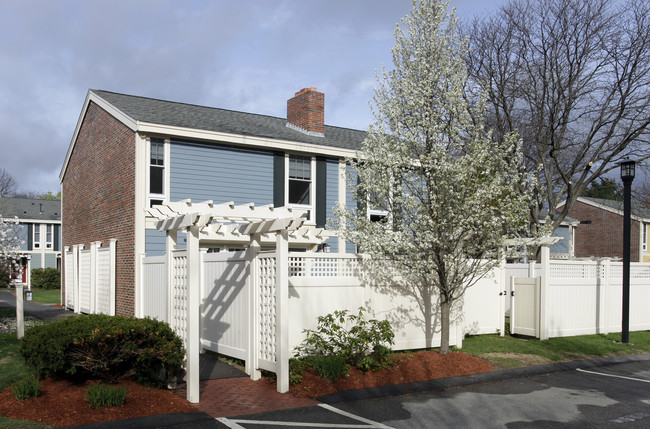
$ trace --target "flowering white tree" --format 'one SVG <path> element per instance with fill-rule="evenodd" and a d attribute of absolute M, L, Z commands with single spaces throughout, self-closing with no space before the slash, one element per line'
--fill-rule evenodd
<path fill-rule="evenodd" d="M 506 238 L 526 229 L 530 180 L 524 172 L 518 137 L 507 134 L 502 141 L 494 143 L 477 118 L 481 118 L 482 105 L 468 103 L 465 91 L 467 73 L 464 61 L 467 45 L 458 35 L 456 18 L 447 12 L 447 3 L 435 0 L 415 0 L 413 10 L 395 30 L 395 44 L 392 50 L 394 67 L 378 76 L 379 86 L 375 91 L 373 109 L 375 119 L 356 161 L 351 161 L 354 170 L 352 188 L 361 204 L 355 209 L 339 207 L 337 211 L 339 228 L 342 234 L 357 245 L 360 251 L 371 256 L 371 273 L 378 284 L 389 284 L 395 293 L 413 298 L 421 312 L 427 347 L 431 347 L 434 331 L 441 330 L 441 353 L 449 352 L 449 332 L 452 307 L 466 290 L 495 267 Z"/>
<path fill-rule="evenodd" d="M 8 218 L 0 214 L 0 268 L 5 268 L 6 271 L 10 273 L 21 266 L 14 267 L 18 253 L 23 242 L 20 237 L 20 226 L 17 218 Z"/>

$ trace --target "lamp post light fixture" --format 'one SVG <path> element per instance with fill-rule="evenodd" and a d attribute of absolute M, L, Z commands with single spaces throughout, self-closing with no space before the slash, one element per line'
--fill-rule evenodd
<path fill-rule="evenodd" d="M 631 185 L 635 175 L 635 161 L 629 159 L 620 163 L 621 178 L 624 185 L 624 212 L 623 235 L 623 262 L 622 297 L 622 332 L 621 343 L 629 343 L 629 310 L 630 278 L 630 243 L 631 221 Z"/>

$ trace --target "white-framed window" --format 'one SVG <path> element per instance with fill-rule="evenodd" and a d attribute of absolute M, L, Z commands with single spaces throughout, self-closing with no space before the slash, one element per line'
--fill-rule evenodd
<path fill-rule="evenodd" d="M 165 163 L 165 143 L 164 139 L 156 138 L 151 138 L 149 142 L 149 181 L 148 198 L 150 206 L 161 204 L 166 200 L 165 189 Z"/>
<path fill-rule="evenodd" d="M 643 231 L 643 235 L 642 233 L 643 241 L 641 242 L 643 249 L 644 250 L 648 250 L 648 224 L 646 223 L 642 223 Z"/>
<path fill-rule="evenodd" d="M 314 220 L 314 210 L 313 203 L 315 200 L 314 187 L 315 158 L 307 156 L 293 155 L 289 154 L 286 158 L 287 168 L 286 192 L 285 193 L 286 205 L 299 209 L 307 210 L 307 220 Z"/>
<path fill-rule="evenodd" d="M 51 224 L 47 224 L 46 227 L 46 241 L 45 246 L 48 250 L 53 248 L 53 225 Z"/>
<path fill-rule="evenodd" d="M 32 240 L 34 250 L 35 249 L 40 249 L 41 247 L 41 241 L 40 224 L 34 224 L 33 227 L 33 235 Z"/>

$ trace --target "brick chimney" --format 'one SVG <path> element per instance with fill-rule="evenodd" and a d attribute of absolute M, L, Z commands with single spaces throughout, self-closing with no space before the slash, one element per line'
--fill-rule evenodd
<path fill-rule="evenodd" d="M 318 91 L 313 87 L 305 88 L 295 93 L 294 97 L 287 101 L 287 126 L 307 134 L 315 136 L 324 136 L 324 94 Z"/>

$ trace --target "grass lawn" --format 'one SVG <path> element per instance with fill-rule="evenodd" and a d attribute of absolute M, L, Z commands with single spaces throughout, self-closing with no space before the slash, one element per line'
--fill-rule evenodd
<path fill-rule="evenodd" d="M 35 302 L 45 304 L 60 304 L 61 296 L 61 289 L 49 289 L 51 290 L 31 288 L 32 294 L 32 302 Z M 12 288 L 7 290 L 14 292 L 16 290 Z"/>
<path fill-rule="evenodd" d="M 464 339 L 462 349 L 454 349 L 488 360 L 497 368 L 505 368 L 552 362 L 618 355 L 650 353 L 650 331 L 640 331 L 638 332 L 630 332 L 630 344 L 620 344 L 621 334 L 617 333 L 605 335 L 589 335 L 559 338 L 553 338 L 543 341 L 537 339 L 510 336 L 486 335 L 471 336 Z"/>
<path fill-rule="evenodd" d="M 61 297 L 61 293 L 60 289 L 47 290 L 43 289 L 32 289 L 33 295 L 31 301 L 44 304 L 60 304 Z"/>

